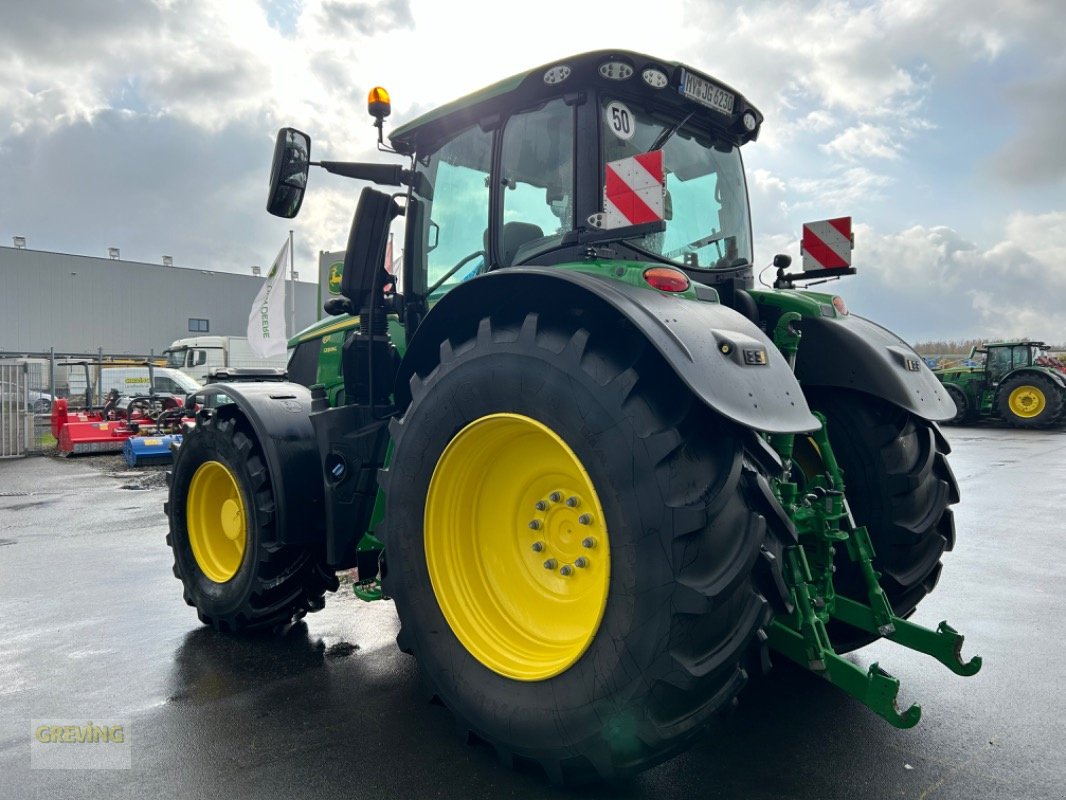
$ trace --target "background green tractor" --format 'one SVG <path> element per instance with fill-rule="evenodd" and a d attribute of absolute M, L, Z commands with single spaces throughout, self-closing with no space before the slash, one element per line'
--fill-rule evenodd
<path fill-rule="evenodd" d="M 1018 428 L 1046 428 L 1061 422 L 1066 418 L 1066 368 L 1049 354 L 1048 346 L 1042 342 L 1022 340 L 991 343 L 972 349 L 968 360 L 982 362 L 980 366 L 947 366 L 934 371 L 955 403 L 957 412 L 948 422 L 957 424 L 973 421 L 983 417 L 998 417 Z"/>
<path fill-rule="evenodd" d="M 882 637 L 932 655 L 958 674 L 973 674 L 981 661 L 962 662 L 960 636 L 946 624 L 927 630 L 905 619 L 938 581 L 941 555 L 955 540 L 951 506 L 959 500 L 937 421 L 953 416 L 955 406 L 923 362 L 899 337 L 849 312 L 840 297 L 794 289 L 814 273 L 787 274 L 781 257 L 776 288 L 755 291 L 747 193 L 739 148 L 759 134 L 762 115 L 736 90 L 679 63 L 623 51 L 592 52 L 537 67 L 428 113 L 393 132 L 385 148 L 380 133 L 388 95 L 375 88 L 369 100 L 382 149 L 406 159 L 400 164 L 312 161 L 310 137 L 290 127 L 278 133 L 267 209 L 284 218 L 298 213 L 310 167 L 405 190 L 394 194 L 362 190 L 347 244 L 340 295 L 325 304 L 335 321 L 321 323 L 296 338 L 288 383 L 240 382 L 205 386 L 196 425 L 175 458 L 168 507 L 175 572 L 202 622 L 230 632 L 278 627 L 322 606 L 336 571 L 357 566 L 362 599 L 393 598 L 402 625 L 397 644 L 418 659 L 427 691 L 454 712 L 461 733 L 487 743 L 504 762 L 538 763 L 555 783 L 619 778 L 681 752 L 731 704 L 751 673 L 768 669 L 772 651 L 841 687 L 897 726 L 918 722 L 919 707 L 895 707 L 899 682 L 874 665 L 866 672 L 838 654 Z M 404 221 L 402 275 L 384 271 L 386 244 L 392 222 Z"/>

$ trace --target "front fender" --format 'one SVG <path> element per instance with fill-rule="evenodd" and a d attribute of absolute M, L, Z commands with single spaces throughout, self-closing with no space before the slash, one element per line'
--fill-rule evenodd
<path fill-rule="evenodd" d="M 408 400 L 407 382 L 412 374 L 428 372 L 435 365 L 442 340 L 475 334 L 480 318 L 495 314 L 571 308 L 620 315 L 635 326 L 698 398 L 722 416 L 748 428 L 773 433 L 798 433 L 818 429 L 819 423 L 809 410 L 801 389 L 786 360 L 754 323 L 731 309 L 717 303 L 684 298 L 623 283 L 595 273 L 554 268 L 528 267 L 497 271 L 466 282 L 447 293 L 428 314 L 411 341 L 399 374 L 395 397 L 402 407 Z"/>
<path fill-rule="evenodd" d="M 211 398 L 228 399 L 233 402 L 219 405 L 216 412 L 222 417 L 240 414 L 248 422 L 257 440 L 269 473 L 275 504 L 277 542 L 285 544 L 306 544 L 324 540 L 325 521 L 322 470 L 315 434 L 310 420 L 311 396 L 308 388 L 295 383 L 271 381 L 266 382 L 211 383 L 196 393 L 196 397 L 203 397 L 207 406 L 212 404 Z"/>

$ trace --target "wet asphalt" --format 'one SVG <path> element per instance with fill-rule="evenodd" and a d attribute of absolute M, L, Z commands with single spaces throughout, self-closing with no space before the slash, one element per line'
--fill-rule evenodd
<path fill-rule="evenodd" d="M 942 581 L 913 618 L 933 628 L 944 618 L 967 636 L 963 655 L 982 654 L 985 668 L 974 678 L 958 678 L 928 658 L 881 642 L 855 656 L 862 665 L 875 661 L 903 681 L 901 698 L 923 704 L 923 719 L 915 729 L 898 731 L 831 686 L 779 659 L 771 675 L 747 687 L 735 712 L 691 751 L 618 787 L 568 791 L 551 788 L 536 772 L 514 772 L 499 765 L 488 749 L 459 741 L 446 710 L 423 702 L 414 662 L 394 647 L 397 623 L 391 602 L 361 603 L 345 585 L 323 609 L 278 637 L 232 638 L 202 628 L 173 576 L 158 476 L 103 470 L 88 458 L 65 460 L 40 457 L 0 463 L 0 798 L 465 798 L 841 798 L 1066 799 L 1066 524 L 1066 431 L 1030 432 L 983 427 L 946 429 L 964 499 L 956 509 L 958 547 L 946 557 Z M 123 770 L 31 770 L 31 719 L 126 720 L 133 767 Z"/>

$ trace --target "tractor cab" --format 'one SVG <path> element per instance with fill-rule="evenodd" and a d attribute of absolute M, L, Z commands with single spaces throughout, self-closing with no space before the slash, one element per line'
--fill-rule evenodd
<path fill-rule="evenodd" d="M 631 53 L 597 52 L 538 68 L 426 115 L 396 130 L 391 137 L 393 148 L 414 158 L 415 169 L 431 192 L 413 191 L 410 202 L 418 205 L 417 225 L 407 225 L 405 287 L 415 295 L 429 298 L 481 273 L 514 266 L 568 264 L 594 258 L 667 265 L 687 272 L 692 279 L 711 285 L 737 279 L 750 285 L 752 253 L 747 193 L 739 147 L 756 137 L 762 117 L 739 93 L 688 68 Z M 639 158 L 649 154 L 661 159 L 650 169 Z M 605 214 L 609 201 L 619 213 Z"/>
<path fill-rule="evenodd" d="M 1015 370 L 1037 364 L 1041 355 L 1046 353 L 1047 347 L 1043 342 L 1004 342 L 988 344 L 981 348 L 975 348 L 974 354 L 985 354 L 986 377 L 989 385 L 994 386 L 998 385 L 1004 377 Z"/>

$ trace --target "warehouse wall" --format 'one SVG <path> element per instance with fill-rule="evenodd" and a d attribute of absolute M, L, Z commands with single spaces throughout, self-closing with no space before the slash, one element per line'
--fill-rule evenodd
<path fill-rule="evenodd" d="M 175 339 L 201 334 L 189 331 L 189 318 L 209 319 L 210 334 L 245 336 L 250 306 L 263 283 L 264 277 L 5 247 L 0 247 L 0 352 L 44 352 L 53 347 L 59 352 L 93 352 L 102 347 L 105 353 L 159 353 Z M 296 330 L 300 330 L 317 319 L 317 284 L 298 280 L 296 287 Z"/>

